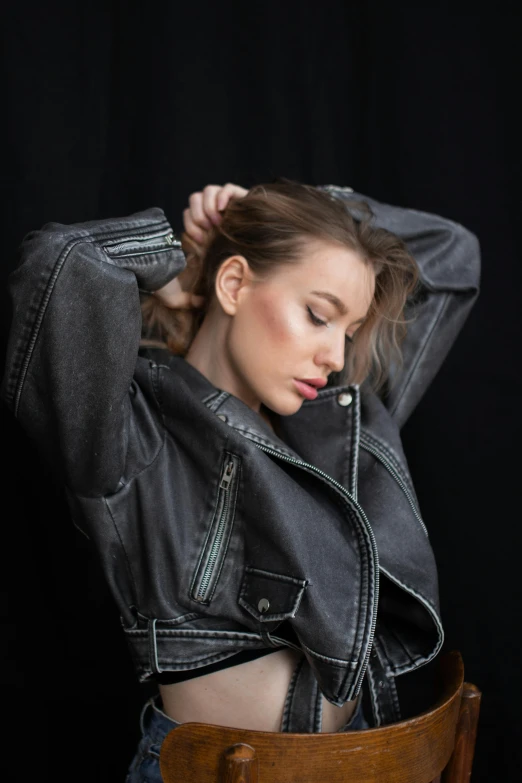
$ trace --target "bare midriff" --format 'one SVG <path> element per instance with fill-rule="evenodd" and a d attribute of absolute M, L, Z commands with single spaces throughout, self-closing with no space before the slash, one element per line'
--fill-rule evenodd
<path fill-rule="evenodd" d="M 284 705 L 290 681 L 299 658 L 299 653 L 289 649 L 277 651 L 266 656 L 183 682 L 159 686 L 164 712 L 177 723 L 198 722 L 255 730 L 276 732 L 280 730 Z M 342 707 L 337 707 L 323 698 L 322 732 L 337 732 L 351 719 L 357 700 L 345 703 Z"/>

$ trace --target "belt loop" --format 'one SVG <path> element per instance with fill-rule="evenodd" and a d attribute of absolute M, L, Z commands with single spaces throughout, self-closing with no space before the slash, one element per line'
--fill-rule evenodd
<path fill-rule="evenodd" d="M 317 691 L 315 703 L 314 714 L 314 727 L 313 729 L 314 733 L 320 733 L 322 730 L 323 704 L 323 698 L 321 690 L 317 686 Z"/>
<path fill-rule="evenodd" d="M 401 720 L 401 712 L 395 679 L 386 663 L 385 655 L 381 649 L 377 639 L 375 637 L 367 671 L 367 678 L 374 717 L 375 726 L 387 725 Z"/>
<path fill-rule="evenodd" d="M 146 715 L 148 711 L 152 706 L 154 698 L 153 696 L 146 701 L 141 710 L 140 715 L 140 728 L 142 737 L 145 733 L 146 729 Z"/>
<path fill-rule="evenodd" d="M 157 653 L 156 630 L 156 618 L 149 620 L 148 626 L 149 640 L 149 655 L 151 668 L 154 674 L 160 674 L 163 670 L 159 666 Z"/>
<path fill-rule="evenodd" d="M 322 726 L 322 695 L 312 669 L 307 659 L 303 656 L 298 662 L 291 679 L 286 697 L 281 726 L 281 731 L 293 733 L 320 733 Z"/>

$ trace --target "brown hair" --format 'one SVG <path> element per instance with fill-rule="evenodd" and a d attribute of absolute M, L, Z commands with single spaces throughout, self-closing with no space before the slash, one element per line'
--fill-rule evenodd
<path fill-rule="evenodd" d="M 213 229 L 203 258 L 197 259 L 187 235 L 182 235 L 182 243 L 192 275 L 191 292 L 205 297 L 206 306 L 201 310 L 169 310 L 152 296 L 142 304 L 145 342 L 149 344 L 156 338 L 174 353 L 183 355 L 187 352 L 211 301 L 217 272 L 222 262 L 232 255 L 244 255 L 255 274 L 261 277 L 272 272 L 281 264 L 298 262 L 311 239 L 337 243 L 354 251 L 376 271 L 375 293 L 367 316 L 348 345 L 342 380 L 351 383 L 360 383 L 370 375 L 374 388 L 380 388 L 387 379 L 390 366 L 401 362 L 400 344 L 406 332 L 405 303 L 417 284 L 418 275 L 416 263 L 400 237 L 371 224 L 372 213 L 367 204 L 358 200 L 343 201 L 324 190 L 285 179 L 280 179 L 273 183 L 254 186 L 245 197 L 231 200 L 224 211 L 221 223 Z"/>

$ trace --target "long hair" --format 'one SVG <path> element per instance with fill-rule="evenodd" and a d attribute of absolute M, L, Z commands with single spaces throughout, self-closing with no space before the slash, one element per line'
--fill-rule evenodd
<path fill-rule="evenodd" d="M 202 310 L 169 309 L 152 296 L 142 303 L 144 343 L 162 344 L 175 354 L 185 355 L 204 317 L 214 293 L 216 274 L 222 262 L 233 254 L 245 256 L 253 272 L 260 277 L 267 276 L 285 264 L 300 262 L 309 240 L 319 240 L 340 245 L 353 251 L 374 270 L 376 277 L 375 292 L 366 318 L 347 347 L 342 381 L 356 384 L 370 377 L 373 388 L 380 388 L 387 380 L 390 367 L 400 365 L 401 359 L 400 346 L 406 331 L 405 305 L 418 280 L 417 265 L 403 241 L 395 235 L 372 224 L 372 212 L 365 202 L 353 200 L 347 203 L 318 188 L 281 178 L 273 183 L 256 185 L 243 197 L 231 200 L 222 214 L 222 222 L 211 230 L 204 257 L 198 257 L 188 235 L 182 234 L 182 244 L 192 276 L 190 290 L 206 299 Z"/>

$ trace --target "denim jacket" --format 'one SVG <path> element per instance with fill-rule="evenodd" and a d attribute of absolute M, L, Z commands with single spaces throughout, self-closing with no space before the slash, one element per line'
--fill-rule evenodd
<path fill-rule="evenodd" d="M 383 204 L 343 187 L 322 186 L 335 198 L 365 200 L 372 208 L 374 223 L 403 237 L 418 264 L 423 285 L 403 348 L 404 361 L 386 394 L 377 395 L 368 386 L 329 384 L 292 416 L 281 418 L 280 438 L 244 402 L 214 386 L 182 358 L 161 351 L 139 352 L 141 323 L 140 292 L 158 289 L 184 268 L 185 260 L 180 244 L 162 210 L 154 207 L 125 217 L 68 225 L 51 222 L 23 238 L 19 264 L 9 279 L 14 310 L 1 395 L 64 484 L 74 522 L 92 540 L 117 607 L 139 679 L 145 681 L 164 671 L 196 669 L 244 650 L 292 645 L 304 653 L 324 697 L 337 706 L 357 696 L 367 675 L 377 725 L 399 718 L 395 678 L 431 661 L 443 644 L 436 565 L 401 444 L 400 429 L 438 370 L 477 296 L 480 264 L 477 238 L 459 224 L 435 215 Z"/>

